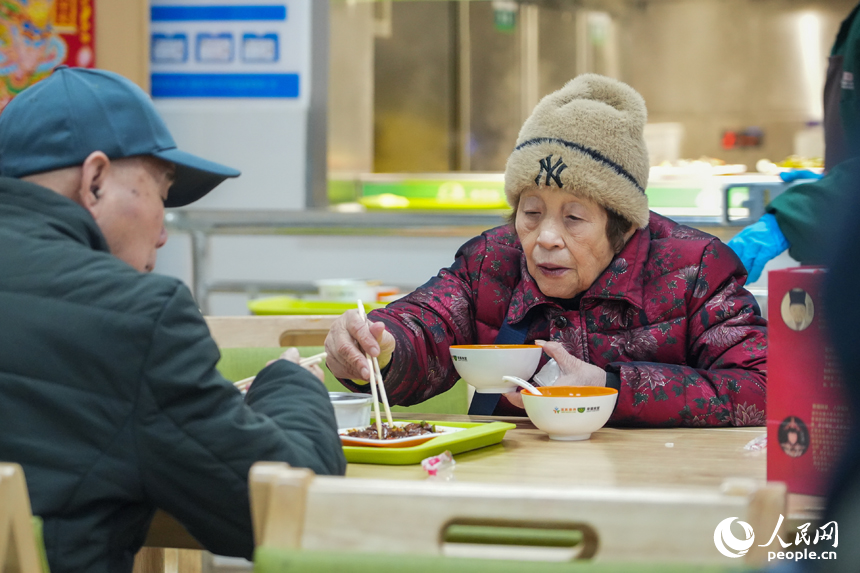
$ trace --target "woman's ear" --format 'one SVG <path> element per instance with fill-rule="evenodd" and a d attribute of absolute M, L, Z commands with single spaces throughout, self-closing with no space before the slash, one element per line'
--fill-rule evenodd
<path fill-rule="evenodd" d="M 105 182 L 111 167 L 110 159 L 101 151 L 95 151 L 88 156 L 82 165 L 82 172 L 81 181 L 77 192 L 78 196 L 78 202 L 83 206 L 91 211 L 96 207 L 103 196 L 103 191 Z"/>
<path fill-rule="evenodd" d="M 624 238 L 623 243 L 619 249 L 617 250 L 616 255 L 621 252 L 635 233 L 638 229 L 635 225 L 631 225 L 629 230 L 624 233 Z"/>
<path fill-rule="evenodd" d="M 623 236 L 623 240 L 620 246 L 615 249 L 615 255 L 617 255 L 622 251 L 629 241 L 630 239 L 637 230 L 636 226 L 631 224 L 629 229 L 625 232 Z"/>

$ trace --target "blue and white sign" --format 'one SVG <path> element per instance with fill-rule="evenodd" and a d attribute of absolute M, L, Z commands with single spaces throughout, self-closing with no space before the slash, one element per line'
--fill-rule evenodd
<path fill-rule="evenodd" d="M 309 64 L 310 40 L 307 7 L 305 1 L 289 0 L 151 0 L 151 47 L 152 95 L 156 98 L 271 98 L 304 100 L 308 98 L 306 83 Z"/>
<path fill-rule="evenodd" d="M 196 62 L 228 64 L 233 61 L 234 45 L 233 35 L 229 33 L 212 34 L 206 33 L 198 33 L 196 39 Z"/>
<path fill-rule="evenodd" d="M 253 34 L 244 34 L 242 45 L 242 58 L 244 62 L 255 63 L 272 63 L 277 62 L 279 57 L 278 38 L 277 34 L 265 34 L 261 35 Z"/>
<path fill-rule="evenodd" d="M 188 58 L 188 39 L 186 35 L 182 34 L 169 35 L 163 34 L 153 34 L 151 44 L 151 60 L 153 64 L 185 63 Z"/>

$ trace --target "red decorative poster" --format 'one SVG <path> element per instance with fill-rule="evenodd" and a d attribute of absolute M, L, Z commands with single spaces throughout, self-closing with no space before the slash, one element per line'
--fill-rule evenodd
<path fill-rule="evenodd" d="M 768 345 L 767 428 L 767 480 L 786 482 L 789 492 L 813 495 L 825 495 L 832 472 L 840 461 L 843 449 L 848 439 L 849 413 L 836 353 L 829 341 L 826 325 L 827 310 L 822 304 L 825 269 L 812 267 L 796 267 L 770 272 L 768 276 Z"/>
<path fill-rule="evenodd" d="M 0 110 L 22 90 L 47 76 L 57 66 L 62 64 L 81 67 L 94 67 L 94 39 L 95 27 L 94 0 L 0 0 L 0 83 Z"/>

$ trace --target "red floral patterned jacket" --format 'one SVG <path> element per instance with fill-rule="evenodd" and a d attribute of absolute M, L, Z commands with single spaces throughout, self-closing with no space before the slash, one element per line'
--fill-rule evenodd
<path fill-rule="evenodd" d="M 544 296 L 528 272 L 520 242 L 510 226 L 497 227 L 467 242 L 456 255 L 455 263 L 408 296 L 370 314 L 371 320 L 383 322 L 396 339 L 396 350 L 384 380 L 391 403 L 412 405 L 449 389 L 458 378 L 449 353 L 449 345 L 493 343 L 504 319 L 516 326 L 531 311 L 527 343 L 537 339 L 560 341 L 571 354 L 620 376 L 619 400 L 610 422 L 617 425 L 676 426 L 764 425 L 765 421 L 767 326 L 752 295 L 743 288 L 747 273 L 735 254 L 717 238 L 652 213 L 648 229 L 639 230 L 581 298 L 579 310 L 566 310 L 557 301 Z"/>

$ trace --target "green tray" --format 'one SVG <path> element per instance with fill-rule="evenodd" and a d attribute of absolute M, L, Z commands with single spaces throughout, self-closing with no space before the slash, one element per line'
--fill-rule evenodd
<path fill-rule="evenodd" d="M 293 297 L 282 296 L 249 300 L 248 305 L 249 310 L 255 315 L 315 315 L 332 314 L 339 315 L 356 308 L 356 302 L 327 301 L 298 299 Z M 386 303 L 363 303 L 366 311 L 384 307 Z"/>
<path fill-rule="evenodd" d="M 429 210 L 496 210 L 509 212 L 510 208 L 505 199 L 488 201 L 460 201 L 440 200 L 433 198 L 423 198 L 405 197 L 387 194 L 359 198 L 358 202 L 368 209 L 406 209 Z"/>
<path fill-rule="evenodd" d="M 430 421 L 432 423 L 452 427 L 467 428 L 462 431 L 437 437 L 417 446 L 398 448 L 343 446 L 347 462 L 392 465 L 404 465 L 420 463 L 425 458 L 442 453 L 447 450 L 454 454 L 465 452 L 501 442 L 508 430 L 516 428 L 515 424 L 501 422 L 479 423 Z M 418 420 L 397 420 L 413 422 Z"/>
<path fill-rule="evenodd" d="M 360 183 L 361 190 L 358 202 L 370 209 L 478 210 L 494 210 L 511 211 L 505 195 L 503 178 L 499 175 L 486 178 L 469 178 L 463 179 L 440 177 L 397 178 L 392 180 L 365 180 Z"/>

